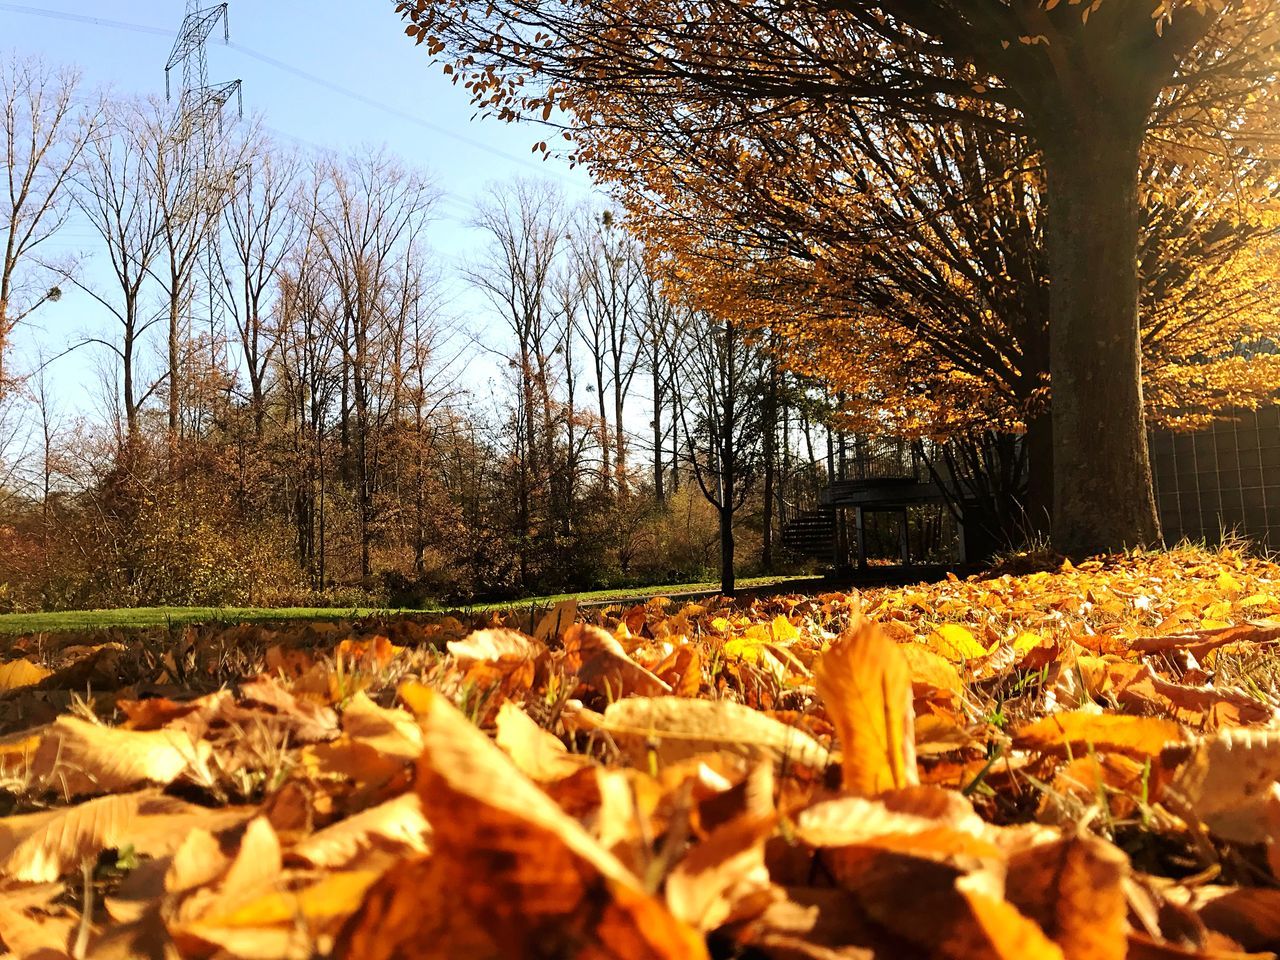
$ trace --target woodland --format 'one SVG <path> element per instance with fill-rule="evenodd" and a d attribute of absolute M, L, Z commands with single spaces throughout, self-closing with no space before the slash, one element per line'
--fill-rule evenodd
<path fill-rule="evenodd" d="M 0 392 L 8 435 L 0 485 L 0 601 L 17 612 L 163 604 L 413 607 L 322 619 L 10 630 L 0 655 L 0 946 L 18 958 L 579 958 L 583 960 L 1235 960 L 1280 956 L 1280 569 L 1262 542 L 1164 543 L 1153 491 L 1149 431 L 1189 431 L 1277 402 L 1280 6 L 1271 0 L 394 0 L 384 4 L 389 43 L 415 44 L 482 116 L 526 125 L 533 150 L 586 166 L 604 199 L 579 206 L 537 179 L 495 184 L 471 212 L 484 246 L 460 278 L 491 307 L 499 337 L 480 340 L 448 314 L 425 230 L 441 192 L 426 172 L 376 149 L 345 158 L 288 150 L 250 122 L 198 139 L 160 102 L 87 95 L 73 74 L 15 56 L 0 69 L 9 173 L 0 297 Z M 833 484 L 878 477 L 869 462 L 930 477 L 947 493 L 935 519 L 902 526 L 903 545 L 946 546 L 946 516 L 981 528 L 994 549 L 983 567 L 916 584 L 850 587 L 842 572 L 790 549 L 783 532 Z M 60 416 L 45 363 L 17 364 L 7 346 L 75 289 L 113 316 L 112 332 L 72 346 L 101 356 L 103 417 Z M 718 575 L 721 596 L 533 602 L 535 593 L 677 582 Z M 73 216 L 92 224 L 111 283 L 40 251 Z M 825 570 L 830 580 L 809 595 L 736 591 L 738 574 Z M 462 373 L 484 360 L 498 372 L 479 388 Z"/>
<path fill-rule="evenodd" d="M 786 502 L 815 495 L 819 472 L 854 444 L 852 433 L 832 427 L 833 405 L 809 378 L 788 372 L 736 323 L 716 320 L 658 277 L 607 206 L 570 205 L 551 181 L 531 179 L 496 185 L 475 203 L 470 225 L 483 241 L 458 278 L 488 310 L 483 339 L 445 304 L 441 261 L 423 236 L 442 195 L 427 174 L 378 149 L 343 158 L 285 148 L 248 121 L 209 138 L 175 123 L 172 103 L 85 97 L 75 75 L 17 57 L 2 67 L 10 166 L 6 261 L 0 281 L 0 334 L 47 321 L 73 333 L 71 344 L 21 368 L 11 361 L 0 380 L 5 453 L 0 491 L 0 608 L 24 610 L 179 605 L 413 606 L 639 584 L 695 582 L 718 576 L 723 530 L 743 541 L 736 566 L 748 573 L 793 568 L 774 546 Z M 94 376 L 103 416 L 87 416 L 59 401 L 68 351 Z M 110 316 L 106 330 L 82 335 L 60 306 L 65 291 L 77 293 Z M 43 247 L 71 222 L 94 235 L 82 260 L 45 257 Z"/>

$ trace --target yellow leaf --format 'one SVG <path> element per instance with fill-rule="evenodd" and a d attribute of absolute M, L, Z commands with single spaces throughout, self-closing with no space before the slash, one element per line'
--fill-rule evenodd
<path fill-rule="evenodd" d="M 51 671 L 24 659 L 19 659 L 0 664 L 0 691 L 7 691 L 34 685 L 51 675 Z"/>
<path fill-rule="evenodd" d="M 965 684 L 956 667 L 944 657 L 919 643 L 906 643 L 897 645 L 908 664 L 913 684 L 913 688 L 922 693 L 928 692 L 919 688 L 927 687 L 958 694 L 964 692 Z"/>
<path fill-rule="evenodd" d="M 559 739 L 538 725 L 514 703 L 507 701 L 499 709 L 496 721 L 497 729 L 496 742 L 508 754 L 523 773 L 538 782 L 553 782 L 592 764 L 590 758 L 577 754 L 571 754 Z"/>
<path fill-rule="evenodd" d="M 378 871 L 355 870 L 327 873 L 316 883 L 297 892 L 273 891 L 240 906 L 224 915 L 207 917 L 187 928 L 195 934 L 207 935 L 213 932 L 207 928 L 220 926 L 239 927 L 271 926 L 296 923 L 299 919 L 313 922 L 348 916 L 358 908 L 366 891 L 380 875 Z"/>
<path fill-rule="evenodd" d="M 898 644 L 884 636 L 877 624 L 864 620 L 837 639 L 820 659 L 814 669 L 816 686 L 838 735 L 843 751 L 843 786 L 846 793 L 858 796 L 872 796 L 891 789 L 919 783 L 915 760 L 911 670 Z"/>
<path fill-rule="evenodd" d="M 772 620 L 771 628 L 774 642 L 781 643 L 788 643 L 800 638 L 800 632 L 785 616 L 779 615 Z"/>
<path fill-rule="evenodd" d="M 1029 652 L 1037 648 L 1043 644 L 1043 638 L 1039 634 L 1028 631 L 1022 631 L 1015 638 L 1012 645 L 1015 652 L 1021 655 Z"/>
<path fill-rule="evenodd" d="M 960 624 L 942 624 L 928 638 L 929 645 L 942 655 L 953 661 L 960 662 L 985 656 L 988 652 L 987 648 L 978 642 L 970 630 Z"/>
<path fill-rule="evenodd" d="M 1244 591 L 1244 586 L 1233 576 L 1228 571 L 1222 571 L 1217 578 L 1217 585 L 1220 590 L 1229 594 L 1238 594 Z"/>

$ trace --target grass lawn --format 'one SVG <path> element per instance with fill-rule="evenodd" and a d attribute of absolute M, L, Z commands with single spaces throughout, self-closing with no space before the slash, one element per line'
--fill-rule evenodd
<path fill-rule="evenodd" d="M 286 607 L 276 608 L 233 607 L 141 607 L 100 610 L 0 614 L 0 634 L 5 634 L 179 625 L 210 622 L 241 623 L 310 620 L 333 620 L 379 614 L 438 612 L 444 607 L 416 610 Z M 528 598 L 520 601 L 472 605 L 464 609 L 472 610 L 549 605 L 574 597 L 584 603 L 610 603 L 656 596 L 714 592 L 719 582 L 702 582 L 639 588 L 629 588 Z M 814 579 L 806 576 L 774 577 L 739 579 L 738 588 L 746 590 Z"/>

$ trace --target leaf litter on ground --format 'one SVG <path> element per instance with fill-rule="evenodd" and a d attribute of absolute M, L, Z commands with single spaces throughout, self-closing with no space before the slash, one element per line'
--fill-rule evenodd
<path fill-rule="evenodd" d="M 572 600 L 547 611 L 398 617 L 331 624 L 214 627 L 16 638 L 0 667 L 0 946 L 16 957 L 704 958 L 1219 958 L 1275 955 L 1280 937 L 1280 566 L 1233 552 L 1186 549 L 1120 556 L 1033 573 L 849 593 L 580 609 Z"/>

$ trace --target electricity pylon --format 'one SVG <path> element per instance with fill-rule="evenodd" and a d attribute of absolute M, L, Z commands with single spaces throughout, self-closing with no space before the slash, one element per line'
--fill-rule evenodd
<path fill-rule="evenodd" d="M 214 288 L 215 247 L 219 215 L 236 178 L 236 169 L 225 162 L 224 151 L 214 149 L 216 141 L 221 138 L 224 106 L 236 96 L 239 116 L 244 116 L 240 79 L 213 84 L 209 83 L 206 47 L 215 30 L 220 27 L 224 43 L 229 43 L 228 3 L 200 7 L 200 0 L 186 0 L 184 18 L 165 66 L 166 98 L 172 99 L 171 72 L 181 66 L 181 88 L 170 135 L 174 142 L 173 160 L 187 167 L 188 175 L 186 195 L 175 213 L 200 227 L 197 241 L 203 248 L 208 291 L 210 347 L 210 364 L 215 365 L 218 338 Z M 192 276 L 188 290 L 192 307 L 196 301 L 195 280 Z"/>
<path fill-rule="evenodd" d="M 229 43 L 228 3 L 201 8 L 198 0 L 186 0 L 186 12 L 165 67 L 166 97 L 171 97 L 171 71 L 180 66 L 183 72 L 178 114 L 181 134 L 200 137 L 207 143 L 210 125 L 216 121 L 220 124 L 223 108 L 233 95 L 237 98 L 239 115 L 244 115 L 240 79 L 214 84 L 209 83 L 206 47 L 213 31 L 221 25 L 224 42 Z"/>

